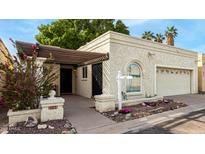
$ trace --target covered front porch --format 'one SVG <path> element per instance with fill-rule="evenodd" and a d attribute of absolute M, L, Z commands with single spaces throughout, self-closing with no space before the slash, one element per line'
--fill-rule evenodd
<path fill-rule="evenodd" d="M 57 96 L 68 94 L 77 94 L 86 97 L 90 98 L 95 95 L 99 95 L 102 94 L 103 85 L 102 84 L 103 76 L 102 72 L 103 66 L 102 62 L 109 59 L 108 53 L 93 52 L 83 51 L 68 49 L 52 46 L 36 44 L 37 48 L 36 50 L 38 58 L 41 61 L 43 65 L 52 65 L 54 70 L 58 77 L 54 83 L 56 92 L 57 92 Z M 23 51 L 26 55 L 31 56 L 32 54 L 32 43 L 16 41 L 17 48 L 19 52 Z"/>

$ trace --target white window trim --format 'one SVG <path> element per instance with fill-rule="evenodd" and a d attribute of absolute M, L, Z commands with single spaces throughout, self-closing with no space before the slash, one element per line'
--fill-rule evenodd
<path fill-rule="evenodd" d="M 82 69 L 82 81 L 86 81 L 88 79 L 88 67 L 87 66 L 83 66 Z M 87 69 L 87 77 L 85 78 L 83 77 L 84 71 L 83 72 L 84 68 L 87 68 L 86 71 Z"/>
<path fill-rule="evenodd" d="M 141 65 L 137 62 L 132 62 L 130 63 L 129 63 L 127 67 L 131 64 L 134 63 L 138 64 L 139 65 L 140 73 L 140 79 L 141 77 L 140 81 L 141 79 L 140 84 L 140 91 L 136 92 L 127 92 L 127 79 L 126 81 L 126 85 L 125 86 L 126 90 L 124 91 L 126 91 L 126 95 L 130 96 L 139 95 L 143 94 L 142 85 L 142 70 Z M 128 72 L 126 69 L 127 72 L 126 72 L 128 75 Z"/>

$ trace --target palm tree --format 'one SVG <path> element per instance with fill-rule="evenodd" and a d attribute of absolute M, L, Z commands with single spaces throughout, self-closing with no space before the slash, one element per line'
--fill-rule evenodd
<path fill-rule="evenodd" d="M 163 43 L 164 38 L 165 39 L 164 35 L 160 34 L 162 33 L 157 33 L 155 37 L 154 35 L 154 41 L 156 42 Z"/>
<path fill-rule="evenodd" d="M 166 32 L 165 30 L 165 35 L 167 38 L 167 43 L 168 45 L 172 45 L 173 47 L 174 43 L 174 38 L 177 37 L 178 33 L 177 34 L 177 29 L 173 26 L 169 27 L 168 26 Z"/>
<path fill-rule="evenodd" d="M 142 34 L 142 38 L 148 40 L 152 40 L 154 37 L 154 33 L 150 31 L 146 31 Z"/>

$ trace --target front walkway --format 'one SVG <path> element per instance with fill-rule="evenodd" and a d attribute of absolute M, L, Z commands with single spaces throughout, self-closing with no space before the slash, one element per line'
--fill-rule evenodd
<path fill-rule="evenodd" d="M 65 99 L 64 112 L 64 116 L 69 119 L 69 120 L 76 129 L 77 129 L 78 133 L 83 133 L 89 130 L 109 125 L 116 123 L 115 122 L 107 118 L 99 113 L 95 111 L 94 107 L 94 102 L 90 99 L 84 97 L 73 95 L 67 95 L 62 97 L 66 98 Z"/>

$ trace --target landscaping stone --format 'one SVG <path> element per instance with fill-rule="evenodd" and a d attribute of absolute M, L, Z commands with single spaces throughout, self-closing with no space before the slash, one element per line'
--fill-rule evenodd
<path fill-rule="evenodd" d="M 74 127 L 69 131 L 73 134 L 76 134 L 77 132 L 75 128 Z"/>
<path fill-rule="evenodd" d="M 117 110 L 115 113 L 114 111 L 114 114 L 115 116 L 119 114 Z"/>
<path fill-rule="evenodd" d="M 124 107 L 125 112 L 126 110 L 125 109 L 129 110 L 132 113 L 121 112 L 117 114 L 116 115 L 117 111 L 114 111 L 104 112 L 103 115 L 117 122 L 121 122 L 129 120 L 131 120 L 148 116 L 154 114 L 156 114 L 171 110 L 174 110 L 182 107 L 186 107 L 187 105 L 183 103 L 179 102 L 174 102 L 173 100 L 169 99 L 164 99 L 162 100 L 152 101 L 146 102 L 131 106 L 127 107 Z M 121 110 L 123 111 L 123 109 Z"/>
<path fill-rule="evenodd" d="M 70 128 L 72 126 L 71 123 L 67 123 L 66 121 L 66 125 L 65 123 L 64 128 Z"/>
<path fill-rule="evenodd" d="M 71 131 L 65 130 L 67 131 L 62 131 L 61 135 L 62 134 L 72 134 Z"/>
<path fill-rule="evenodd" d="M 26 121 L 25 123 L 25 127 L 30 127 L 28 128 L 33 127 L 37 126 L 38 122 L 38 121 L 35 117 L 29 116 Z"/>
<path fill-rule="evenodd" d="M 16 121 L 15 123 L 8 124 L 10 125 L 8 126 L 9 128 L 12 127 L 16 127 L 17 125 Z"/>
<path fill-rule="evenodd" d="M 8 134 L 8 131 L 4 131 L 0 134 Z"/>
<path fill-rule="evenodd" d="M 46 129 L 47 128 L 47 124 L 40 124 L 36 127 L 39 129 Z"/>
<path fill-rule="evenodd" d="M 50 129 L 54 129 L 54 127 L 49 125 L 48 128 Z"/>
<path fill-rule="evenodd" d="M 63 131 L 68 131 L 63 133 L 73 133 L 69 131 L 74 128 L 67 119 L 62 119 L 64 120 L 52 120 L 45 122 L 39 123 L 37 126 L 33 127 L 26 127 L 24 124 L 24 122 L 19 122 L 16 127 L 10 127 L 8 130 L 8 133 L 11 134 L 62 134 Z M 64 127 L 66 123 L 71 125 L 69 126 L 71 127 L 67 128 Z M 7 129 L 5 129 L 1 131 L 6 131 Z M 75 132 L 74 130 L 71 131 Z M 40 128 L 42 129 L 39 129 Z"/>
<path fill-rule="evenodd" d="M 125 119 L 127 120 L 131 118 L 132 114 L 130 113 L 129 113 L 125 115 Z"/>

